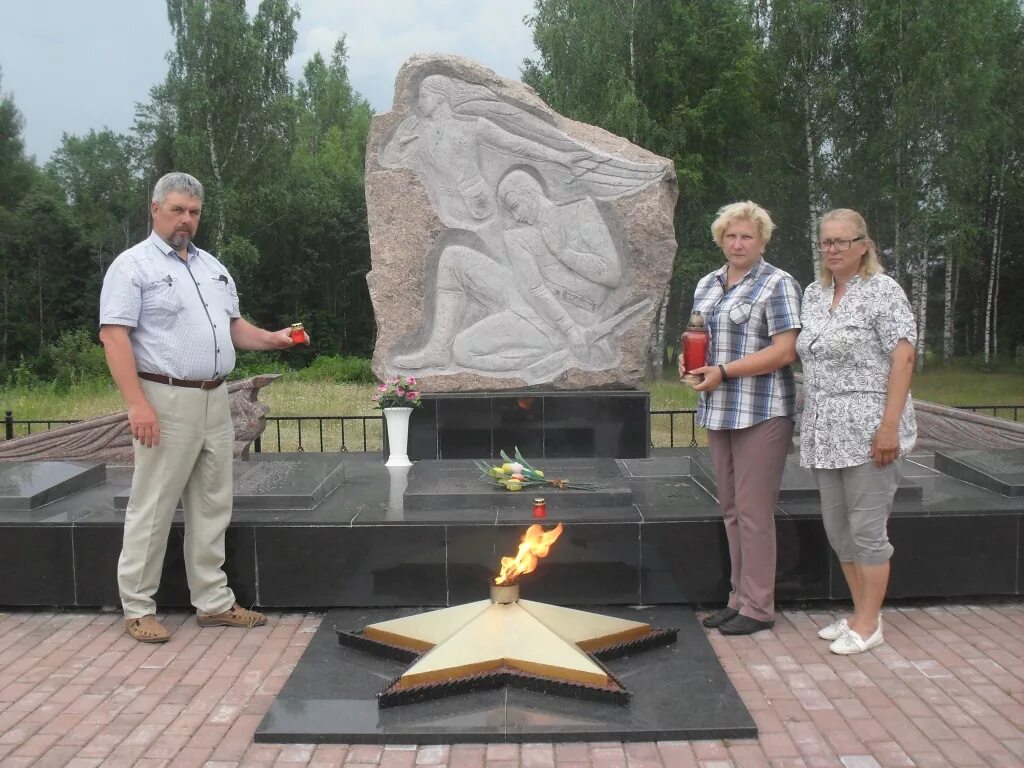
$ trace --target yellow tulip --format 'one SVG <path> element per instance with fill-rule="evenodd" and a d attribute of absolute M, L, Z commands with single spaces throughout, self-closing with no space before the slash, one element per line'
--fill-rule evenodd
<path fill-rule="evenodd" d="M 544 472 L 540 470 L 535 470 L 534 474 L 535 474 L 539 477 L 543 478 L 544 476 Z"/>
<path fill-rule="evenodd" d="M 513 479 L 509 479 L 508 481 L 504 481 L 503 484 L 510 491 L 517 491 L 521 490 L 523 486 L 520 481 Z"/>
<path fill-rule="evenodd" d="M 501 467 L 501 469 L 504 473 L 511 474 L 513 470 L 511 465 L 513 464 L 505 462 Z"/>

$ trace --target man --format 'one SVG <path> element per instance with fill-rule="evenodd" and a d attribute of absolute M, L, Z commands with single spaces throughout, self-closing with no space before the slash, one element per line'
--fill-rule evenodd
<path fill-rule="evenodd" d="M 111 373 L 127 405 L 134 447 L 135 465 L 117 577 L 128 633 L 139 642 L 166 642 L 170 634 L 156 618 L 154 597 L 159 585 L 170 526 L 179 498 L 185 514 L 184 554 L 190 595 L 200 626 L 256 626 L 266 623 L 264 615 L 238 606 L 223 570 L 226 531 L 232 510 L 232 465 L 234 436 L 225 378 L 235 365 L 235 347 L 253 350 L 285 349 L 294 345 L 288 328 L 271 333 L 241 319 L 235 283 L 219 260 L 191 243 L 200 221 L 204 193 L 201 183 L 186 173 L 169 173 L 154 186 L 151 208 L 153 225 L 150 237 L 119 255 L 107 271 L 100 296 L 100 337 Z"/>

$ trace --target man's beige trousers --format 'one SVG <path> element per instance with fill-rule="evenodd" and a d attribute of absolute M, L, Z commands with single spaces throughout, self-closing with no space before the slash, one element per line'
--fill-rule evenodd
<path fill-rule="evenodd" d="M 135 466 L 130 497 L 126 511 L 123 544 L 118 566 L 118 582 L 125 618 L 137 618 L 157 612 L 154 596 L 159 586 L 170 528 L 180 498 L 185 520 L 184 556 L 191 601 L 200 614 L 214 614 L 230 609 L 236 600 L 223 570 L 225 555 L 225 534 L 232 512 L 232 461 L 234 437 L 226 384 L 209 391 L 141 381 L 144 393 L 157 414 L 160 431 L 160 445 L 148 448 L 134 442 Z"/>

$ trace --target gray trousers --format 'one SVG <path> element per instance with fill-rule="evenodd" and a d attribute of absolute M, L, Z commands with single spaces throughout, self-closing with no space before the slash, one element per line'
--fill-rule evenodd
<path fill-rule="evenodd" d="M 201 614 L 214 614 L 229 610 L 236 600 L 222 568 L 225 557 L 225 535 L 232 513 L 232 467 L 234 434 L 226 384 L 209 391 L 169 386 L 144 380 L 140 383 L 159 420 L 160 444 L 147 448 L 134 440 L 135 467 L 125 521 L 123 544 L 118 566 L 118 582 L 125 618 L 138 618 L 157 611 L 153 597 L 159 586 L 170 529 L 179 498 L 183 505 L 185 526 L 184 556 L 191 601 Z"/>
<path fill-rule="evenodd" d="M 878 469 L 872 461 L 856 466 L 838 469 L 814 469 L 813 473 L 820 492 L 823 524 L 831 546 L 842 564 L 854 562 L 864 565 L 879 565 L 891 559 L 893 548 L 887 537 L 887 524 L 901 473 L 902 458 Z"/>
<path fill-rule="evenodd" d="M 719 502 L 725 524 L 731 563 L 731 588 L 728 605 L 746 616 L 761 621 L 773 619 L 776 566 L 776 541 L 774 513 L 787 453 L 792 441 L 794 422 L 791 418 L 777 417 L 745 429 L 708 431 L 710 452 L 716 471 Z"/>

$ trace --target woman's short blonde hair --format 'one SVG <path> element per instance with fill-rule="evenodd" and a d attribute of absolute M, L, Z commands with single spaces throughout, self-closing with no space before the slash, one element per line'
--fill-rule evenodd
<path fill-rule="evenodd" d="M 770 240 L 775 226 L 766 210 L 750 200 L 726 205 L 718 210 L 711 228 L 713 237 L 718 246 L 722 247 L 724 234 L 731 223 L 736 220 L 748 220 L 757 224 L 760 237 L 766 246 Z"/>
<path fill-rule="evenodd" d="M 823 215 L 819 224 L 819 238 L 823 227 L 826 223 L 835 221 L 852 225 L 857 237 L 863 237 L 868 249 L 862 258 L 858 274 L 865 279 L 873 275 L 884 273 L 884 269 L 880 262 L 876 245 L 869 235 L 866 222 L 862 215 L 851 209 L 842 208 L 831 210 Z M 827 265 L 826 254 L 821 254 L 820 269 L 820 283 L 826 287 L 832 284 L 832 274 Z"/>

